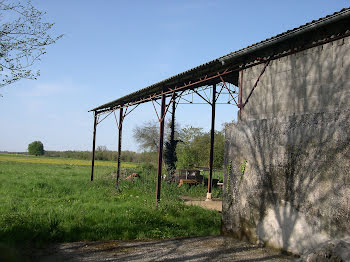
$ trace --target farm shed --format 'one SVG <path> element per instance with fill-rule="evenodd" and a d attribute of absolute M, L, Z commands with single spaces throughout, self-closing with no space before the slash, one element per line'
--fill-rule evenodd
<path fill-rule="evenodd" d="M 119 109 L 119 155 L 121 150 L 122 124 L 126 116 L 140 104 L 147 102 L 153 103 L 160 125 L 160 137 L 156 197 L 156 201 L 160 199 L 161 172 L 165 115 L 169 112 L 174 116 L 177 103 L 187 94 L 191 93 L 199 96 L 212 107 L 212 135 L 211 144 L 213 145 L 216 101 L 224 89 L 231 95 L 232 101 L 239 109 L 238 121 L 227 125 L 226 129 L 224 193 L 223 206 L 223 231 L 254 242 L 261 242 L 293 252 L 299 253 L 329 239 L 350 236 L 350 222 L 350 174 L 349 170 L 350 109 L 349 105 L 350 91 L 350 9 L 345 9 L 211 61 L 91 110 L 94 114 L 94 130 L 93 153 L 95 146 L 96 126 L 107 116 Z M 211 182 L 213 147 L 211 147 L 209 169 Z M 212 88 L 211 97 L 205 96 L 205 90 Z M 156 111 L 157 100 L 160 100 L 160 113 Z M 211 192 L 211 183 L 208 183 L 208 199 Z M 93 158 L 92 163 L 91 181 L 93 178 Z"/>

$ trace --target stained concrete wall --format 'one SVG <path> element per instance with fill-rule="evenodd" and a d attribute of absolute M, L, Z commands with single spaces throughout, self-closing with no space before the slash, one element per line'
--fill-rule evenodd
<path fill-rule="evenodd" d="M 349 37 L 309 49 L 295 54 L 271 61 L 262 77 L 249 101 L 243 110 L 242 117 L 247 120 L 260 119 L 297 114 L 301 114 L 305 112 L 322 112 L 344 107 L 349 107 L 350 91 L 350 37 Z M 243 100 L 244 102 L 262 70 L 265 65 L 261 64 L 244 70 L 242 79 L 243 85 Z"/>
<path fill-rule="evenodd" d="M 243 121 L 226 125 L 225 159 L 226 171 L 224 179 L 223 216 L 223 231 L 253 242 L 260 242 L 296 253 L 301 253 L 329 239 L 350 236 L 350 81 L 350 40 L 344 39 L 290 56 L 272 62 L 243 112 Z M 243 76 L 245 89 L 259 76 L 262 65 L 245 70 Z"/>

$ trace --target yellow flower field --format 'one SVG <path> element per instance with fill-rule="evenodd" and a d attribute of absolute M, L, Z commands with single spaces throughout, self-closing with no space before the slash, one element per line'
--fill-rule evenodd
<path fill-rule="evenodd" d="M 69 159 L 63 158 L 39 157 L 22 155 L 18 156 L 19 155 L 0 154 L 0 162 L 3 161 L 10 161 L 14 162 L 31 163 L 48 164 L 69 165 L 74 165 L 87 166 L 91 165 L 91 161 L 87 160 Z M 117 167 L 117 163 L 116 162 L 108 161 L 101 161 L 95 160 L 95 165 L 98 166 L 110 166 Z M 122 162 L 122 166 L 125 167 L 136 167 L 137 165 L 138 164 L 127 162 Z"/>

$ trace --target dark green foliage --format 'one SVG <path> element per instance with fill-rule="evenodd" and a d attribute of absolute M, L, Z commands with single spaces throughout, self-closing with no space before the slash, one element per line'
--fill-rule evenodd
<path fill-rule="evenodd" d="M 37 156 L 44 155 L 44 147 L 41 141 L 35 141 L 33 142 L 28 145 L 28 154 Z"/>
<path fill-rule="evenodd" d="M 165 142 L 164 153 L 163 152 L 164 159 L 165 165 L 166 163 L 168 173 L 171 174 L 175 172 L 176 168 L 177 157 L 176 150 L 177 143 L 180 141 L 176 140 L 170 140 Z"/>
<path fill-rule="evenodd" d="M 165 164 L 167 168 L 168 174 L 168 178 L 171 179 L 176 170 L 177 155 L 176 148 L 179 141 L 179 140 L 175 139 L 175 136 L 178 137 L 178 129 L 176 124 L 175 126 L 175 112 L 172 113 L 172 118 L 168 124 L 170 130 L 169 131 L 168 141 L 165 142 L 165 145 L 163 155 Z M 174 107 L 173 110 L 175 110 Z M 175 105 L 174 103 L 173 106 Z"/>

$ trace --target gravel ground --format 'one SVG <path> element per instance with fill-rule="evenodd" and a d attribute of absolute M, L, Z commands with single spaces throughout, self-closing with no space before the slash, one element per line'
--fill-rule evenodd
<path fill-rule="evenodd" d="M 109 261 L 237 261 L 293 261 L 294 257 L 283 255 L 279 251 L 265 248 L 232 239 L 233 238 L 222 236 L 209 236 L 205 237 L 196 237 L 150 241 L 117 241 L 95 242 L 82 242 L 59 244 L 43 250 L 36 254 L 36 261 L 43 262 L 59 262 L 63 261 L 80 262 Z"/>

